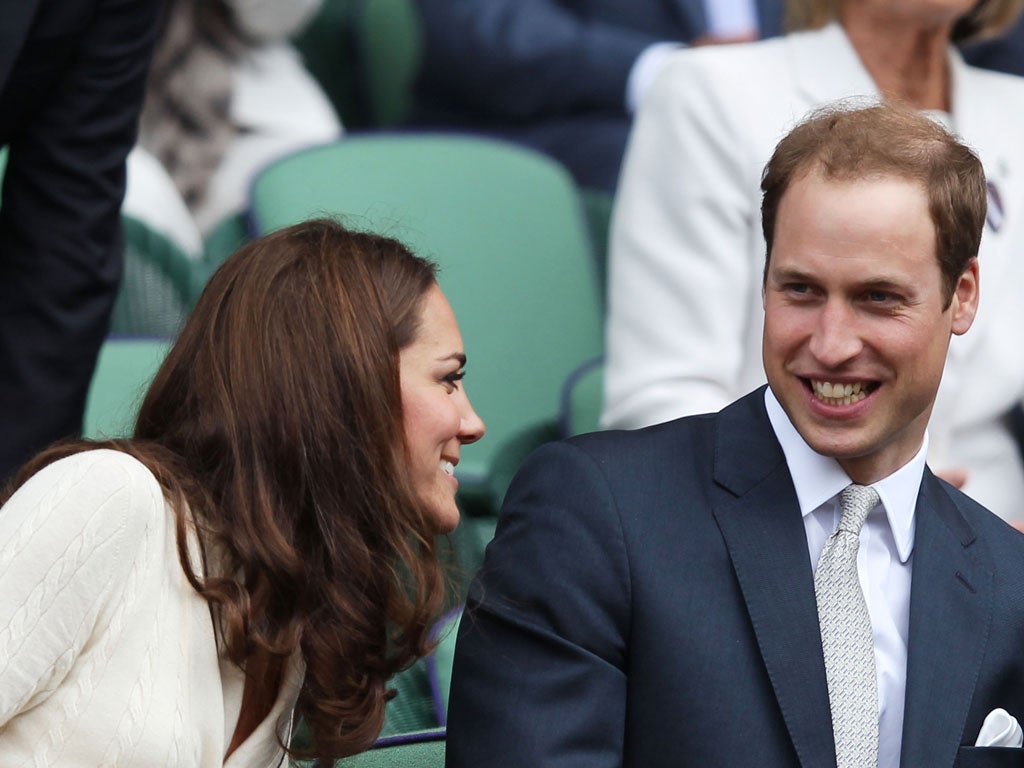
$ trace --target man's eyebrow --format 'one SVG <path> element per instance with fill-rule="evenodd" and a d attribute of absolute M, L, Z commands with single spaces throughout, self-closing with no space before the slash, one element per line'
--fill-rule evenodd
<path fill-rule="evenodd" d="M 783 281 L 810 282 L 814 282 L 814 278 L 806 272 L 791 268 L 785 268 L 779 269 L 769 268 L 768 275 L 768 280 Z"/>
<path fill-rule="evenodd" d="M 860 290 L 880 289 L 894 291 L 907 291 L 907 281 L 894 277 L 881 275 L 875 277 L 867 278 L 856 283 L 853 287 Z M 793 268 L 784 268 L 777 270 L 770 269 L 768 275 L 768 281 L 785 282 L 814 283 L 818 280 L 809 273 Z"/>
<path fill-rule="evenodd" d="M 901 281 L 891 278 L 883 277 L 876 278 L 865 281 L 859 285 L 866 289 L 880 289 L 899 292 L 907 290 L 907 285 L 905 281 Z"/>

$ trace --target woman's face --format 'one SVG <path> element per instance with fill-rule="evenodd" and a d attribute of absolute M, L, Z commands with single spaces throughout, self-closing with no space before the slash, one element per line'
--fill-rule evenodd
<path fill-rule="evenodd" d="M 472 408 L 461 381 L 466 360 L 461 336 L 452 309 L 439 287 L 435 283 L 422 298 L 418 332 L 413 342 L 401 350 L 399 358 L 405 441 L 415 488 L 431 513 L 439 531 L 448 532 L 455 528 L 460 518 L 455 499 L 458 483 L 453 474 L 460 457 L 461 445 L 478 440 L 484 434 L 485 425 Z"/>

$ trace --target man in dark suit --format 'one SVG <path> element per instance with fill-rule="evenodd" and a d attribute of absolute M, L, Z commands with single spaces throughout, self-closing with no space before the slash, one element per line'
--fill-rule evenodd
<path fill-rule="evenodd" d="M 1024 713 L 1024 537 L 927 470 L 927 425 L 951 336 L 968 331 L 979 303 L 977 251 L 985 216 L 985 179 L 978 159 L 936 124 L 910 110 L 886 106 L 824 113 L 795 128 L 777 147 L 762 183 L 766 243 L 764 361 L 769 384 L 715 414 L 685 418 L 639 431 L 598 433 L 547 446 L 528 459 L 508 492 L 498 529 L 471 592 L 458 639 L 448 723 L 448 766 L 792 767 L 863 766 L 889 768 L 1024 765 L 1024 752 L 993 749 L 982 723 Z M 839 541 L 853 546 L 846 595 L 855 601 L 836 614 L 828 576 Z M 844 498 L 850 486 L 869 497 L 864 524 L 850 528 Z M 857 679 L 871 695 L 855 698 L 846 677 L 854 657 L 867 663 Z M 859 721 L 847 709 L 854 699 L 867 704 Z"/>
<path fill-rule="evenodd" d="M 125 157 L 132 146 L 151 53 L 158 30 L 162 0 L 18 0 L 4 3 L 0 35 L 0 145 L 9 149 L 0 208 L 0 483 L 7 479 L 24 460 L 53 440 L 80 432 L 87 390 L 99 349 L 106 332 L 120 276 L 122 253 L 119 212 L 125 185 Z"/>
<path fill-rule="evenodd" d="M 754 28 L 744 25 L 736 29 L 726 19 L 721 30 L 712 29 L 707 9 L 736 4 L 705 0 L 417 0 L 425 32 L 425 48 L 417 93 L 419 112 L 415 122 L 425 126 L 441 125 L 489 133 L 539 149 L 564 163 L 582 185 L 613 192 L 631 120 L 627 83 L 641 54 L 659 42 L 709 43 L 781 34 L 782 0 L 740 0 L 755 12 Z"/>

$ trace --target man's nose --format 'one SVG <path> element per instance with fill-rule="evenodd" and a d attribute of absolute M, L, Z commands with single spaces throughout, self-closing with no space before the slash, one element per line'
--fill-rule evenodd
<path fill-rule="evenodd" d="M 836 300 L 827 302 L 823 307 L 817 319 L 811 338 L 809 348 L 816 361 L 828 368 L 836 368 L 856 357 L 863 348 L 863 342 L 856 312 L 844 302 Z"/>

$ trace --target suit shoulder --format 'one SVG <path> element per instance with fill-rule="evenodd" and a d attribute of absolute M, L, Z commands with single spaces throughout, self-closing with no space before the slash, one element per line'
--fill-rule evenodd
<path fill-rule="evenodd" d="M 611 460 L 626 464 L 670 461 L 678 464 L 681 451 L 698 450 L 713 443 L 717 413 L 688 416 L 639 429 L 627 430 L 608 430 L 581 435 L 567 439 L 564 443 L 581 451 L 599 463 Z"/>
<path fill-rule="evenodd" d="M 757 78 L 762 77 L 761 68 L 785 64 L 787 57 L 786 51 L 787 41 L 782 36 L 755 42 L 682 48 L 673 57 L 665 69 L 675 75 L 686 74 L 696 77 L 702 76 L 716 76 L 732 73 L 753 75 Z"/>
<path fill-rule="evenodd" d="M 987 541 L 989 545 L 998 548 L 1006 547 L 1016 552 L 1018 557 L 1024 557 L 1024 533 L 1017 530 L 986 507 L 958 489 L 939 479 L 940 486 L 976 533 Z"/>
<path fill-rule="evenodd" d="M 772 125 L 787 115 L 793 97 L 794 81 L 791 59 L 785 38 L 775 38 L 756 42 L 684 49 L 675 53 L 653 85 L 638 113 L 638 119 L 651 116 L 674 123 L 674 130 L 695 131 L 709 141 L 726 141 L 733 153 L 738 148 L 757 146 L 765 125 Z M 774 94 L 772 99 L 765 99 L 766 91 Z M 774 143 L 775 133 L 768 133 Z M 760 157 L 756 165 L 764 164 Z"/>
<path fill-rule="evenodd" d="M 673 55 L 654 84 L 649 99 L 656 101 L 702 98 L 708 101 L 742 105 L 754 101 L 766 81 L 777 82 L 789 65 L 784 42 L 780 37 L 751 43 L 706 46 L 681 49 Z"/>

